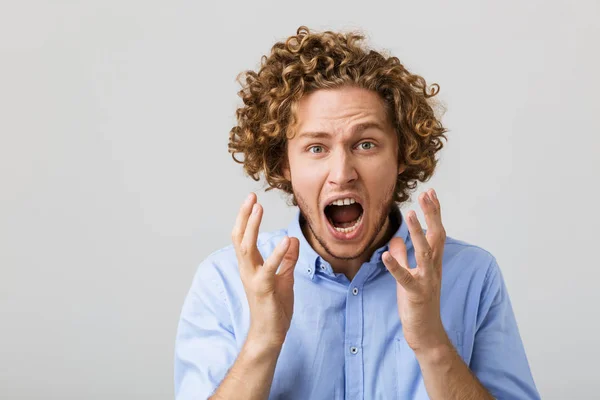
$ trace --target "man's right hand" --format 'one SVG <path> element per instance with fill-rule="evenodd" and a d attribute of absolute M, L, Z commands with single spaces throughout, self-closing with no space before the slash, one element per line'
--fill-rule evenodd
<path fill-rule="evenodd" d="M 232 234 L 232 238 L 236 253 L 241 278 L 246 294 L 250 310 L 250 327 L 244 345 L 226 376 L 210 399 L 239 399 L 242 392 L 245 399 L 254 400 L 263 400 L 268 398 L 278 357 L 291 323 L 294 298 L 293 292 L 294 268 L 298 259 L 299 243 L 297 238 L 284 237 L 265 262 L 257 249 L 257 238 L 262 215 L 262 208 L 256 201 L 256 195 L 251 193 L 240 209 Z"/>
<path fill-rule="evenodd" d="M 251 193 L 241 207 L 232 234 L 232 239 L 235 249 L 241 278 L 248 300 L 250 311 L 250 327 L 247 340 L 265 347 L 265 349 L 281 347 L 284 341 L 292 319 L 294 296 L 293 292 L 294 274 L 294 268 L 298 259 L 299 249 L 299 242 L 297 238 L 284 237 L 265 262 L 257 248 L 257 240 L 262 214 L 262 207 L 257 203 L 255 194 Z M 282 268 L 276 273 L 279 266 Z"/>

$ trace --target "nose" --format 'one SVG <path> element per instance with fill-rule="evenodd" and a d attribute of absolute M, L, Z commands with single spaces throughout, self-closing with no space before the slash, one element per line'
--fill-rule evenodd
<path fill-rule="evenodd" d="M 329 174 L 328 180 L 330 184 L 341 186 L 354 182 L 358 177 L 352 156 L 347 153 L 347 151 L 341 149 L 334 153 L 332 157 L 330 157 Z"/>

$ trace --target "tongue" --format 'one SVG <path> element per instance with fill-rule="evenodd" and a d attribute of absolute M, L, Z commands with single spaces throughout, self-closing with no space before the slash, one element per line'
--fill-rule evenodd
<path fill-rule="evenodd" d="M 354 221 L 361 215 L 362 208 L 359 204 L 355 203 L 354 204 L 341 206 L 330 206 L 328 212 L 329 210 L 329 215 L 333 223 L 338 224 L 346 223 Z"/>

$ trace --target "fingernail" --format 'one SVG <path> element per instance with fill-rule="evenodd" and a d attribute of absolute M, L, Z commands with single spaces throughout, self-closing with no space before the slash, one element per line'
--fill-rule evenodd
<path fill-rule="evenodd" d="M 258 203 L 255 203 L 253 206 L 252 210 L 252 214 L 256 214 L 258 211 Z"/>
<path fill-rule="evenodd" d="M 245 201 L 246 205 L 247 204 L 251 201 L 252 197 L 252 193 L 248 195 Z"/>
<path fill-rule="evenodd" d="M 437 200 L 437 195 L 434 189 L 432 189 L 432 193 L 431 191 L 433 198 Z"/>
<path fill-rule="evenodd" d="M 385 261 L 389 261 L 388 262 L 392 260 L 392 257 L 390 253 L 388 252 L 386 253 L 385 253 L 384 257 Z"/>
<path fill-rule="evenodd" d="M 411 222 L 416 222 L 416 214 L 414 212 L 410 212 L 412 213 L 409 213 L 408 217 Z"/>
<path fill-rule="evenodd" d="M 428 193 L 425 193 L 424 199 L 425 197 L 425 202 L 431 204 L 432 202 L 431 198 L 430 198 Z"/>

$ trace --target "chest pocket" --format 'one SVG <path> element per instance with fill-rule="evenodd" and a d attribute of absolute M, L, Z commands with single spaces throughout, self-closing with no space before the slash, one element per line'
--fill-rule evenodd
<path fill-rule="evenodd" d="M 403 335 L 396 337 L 394 345 L 395 349 L 396 372 L 397 376 L 395 393 L 397 393 L 397 399 L 427 399 L 429 398 L 426 392 L 420 368 L 414 352 L 407 343 Z M 463 345 L 464 332 L 453 330 L 447 330 L 446 332 L 457 352 L 463 360 L 465 359 Z"/>

